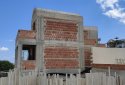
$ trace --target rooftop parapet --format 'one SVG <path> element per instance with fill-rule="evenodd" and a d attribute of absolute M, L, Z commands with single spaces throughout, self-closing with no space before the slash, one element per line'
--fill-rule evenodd
<path fill-rule="evenodd" d="M 44 17 L 48 18 L 46 17 L 58 19 L 68 20 L 72 20 L 78 22 L 82 22 L 83 21 L 83 17 L 78 14 L 65 12 L 52 10 L 45 9 L 39 8 L 35 8 L 33 12 L 32 19 L 32 23 L 39 17 Z"/>

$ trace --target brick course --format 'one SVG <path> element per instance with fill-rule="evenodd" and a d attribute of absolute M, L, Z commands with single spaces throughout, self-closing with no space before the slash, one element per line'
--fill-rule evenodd
<path fill-rule="evenodd" d="M 78 68 L 79 67 L 79 63 L 78 60 L 74 60 L 62 59 L 45 59 L 45 63 L 46 61 L 45 65 L 47 69 L 59 69 L 72 68 Z"/>
<path fill-rule="evenodd" d="M 73 48 L 67 47 L 63 46 L 65 47 L 57 46 L 55 47 L 53 46 L 49 47 L 46 47 L 44 51 L 44 56 L 46 63 L 46 68 L 50 69 L 51 68 L 58 68 L 56 69 L 61 68 L 74 68 L 78 67 L 78 60 L 77 60 L 79 55 L 78 50 L 77 48 Z"/>
<path fill-rule="evenodd" d="M 36 32 L 32 30 L 19 30 L 17 35 L 17 39 L 36 39 Z"/>
<path fill-rule="evenodd" d="M 46 21 L 45 30 L 45 35 L 44 33 L 45 39 L 46 40 L 57 40 L 72 41 L 76 41 L 77 39 L 77 27 L 78 29 L 77 24 L 73 23 L 69 22 L 71 23 L 67 22 L 62 22 L 50 21 Z"/>
<path fill-rule="evenodd" d="M 84 48 L 84 52 L 85 58 L 84 56 L 85 60 L 85 66 L 87 67 L 91 66 L 91 50 L 85 49 Z"/>
<path fill-rule="evenodd" d="M 97 44 L 97 40 L 95 39 L 85 39 L 84 41 L 84 45 L 91 45 L 96 46 Z"/>
<path fill-rule="evenodd" d="M 35 65 L 36 61 L 34 60 L 25 60 L 27 61 L 22 61 L 22 68 L 28 70 L 30 70 L 35 69 Z"/>
<path fill-rule="evenodd" d="M 44 54 L 45 58 L 78 58 L 79 53 L 77 48 L 61 47 L 57 47 L 59 46 L 55 47 L 46 47 L 44 51 Z"/>

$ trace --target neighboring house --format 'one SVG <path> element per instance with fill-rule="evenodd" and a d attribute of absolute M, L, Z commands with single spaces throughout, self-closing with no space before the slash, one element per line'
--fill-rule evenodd
<path fill-rule="evenodd" d="M 121 48 L 125 48 L 125 39 L 121 39 L 120 41 L 122 42 L 118 44 L 117 43 L 116 47 Z"/>
<path fill-rule="evenodd" d="M 125 78 L 125 48 L 107 48 L 97 47 L 93 47 L 92 50 L 92 71 L 99 72 L 108 72 L 108 68 L 110 68 L 111 74 L 111 75 L 115 75 L 115 71 L 116 73 L 116 74 L 120 75 Z"/>
<path fill-rule="evenodd" d="M 125 39 L 110 39 L 107 43 L 107 47 L 110 48 L 125 48 Z"/>

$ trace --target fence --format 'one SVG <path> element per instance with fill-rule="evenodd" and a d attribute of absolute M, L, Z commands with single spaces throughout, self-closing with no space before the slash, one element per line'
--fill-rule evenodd
<path fill-rule="evenodd" d="M 18 72 L 15 68 L 15 70 L 12 70 L 8 72 L 8 77 L 4 77 L 0 78 L 0 85 L 125 85 L 125 83 L 123 83 L 124 78 L 123 80 L 122 78 L 122 77 L 114 75 L 116 76 L 105 75 L 107 74 L 105 73 L 87 73 L 85 74 L 85 78 L 81 77 L 81 75 L 79 74 L 74 75 L 72 74 L 67 75 L 67 73 L 64 77 L 64 75 L 62 76 L 58 74 L 48 75 L 45 74 L 47 73 L 41 73 L 38 75 L 36 71 L 26 72 L 22 72 L 19 77 L 19 79 L 17 76 Z M 18 82 L 19 80 L 19 84 Z"/>
<path fill-rule="evenodd" d="M 38 78 L 38 85 L 85 85 L 85 78 L 81 78 L 79 74 L 78 73 L 75 77 L 73 74 L 70 74 L 70 76 L 65 75 L 67 76 L 61 76 L 57 74 L 55 74 L 51 76 L 50 75 L 46 76 L 46 74 L 41 74 Z M 41 80 L 42 80 L 42 81 L 41 82 Z"/>

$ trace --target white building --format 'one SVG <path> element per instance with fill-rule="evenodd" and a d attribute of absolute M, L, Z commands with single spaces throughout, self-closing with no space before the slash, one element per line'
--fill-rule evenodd
<path fill-rule="evenodd" d="M 125 78 L 125 48 L 107 48 L 97 47 L 93 47 L 92 50 L 92 71 L 97 72 L 106 72 L 110 71 L 107 69 L 110 68 L 111 74 L 111 75 L 115 75 L 115 71 L 116 73 L 116 74 L 120 75 Z"/>

